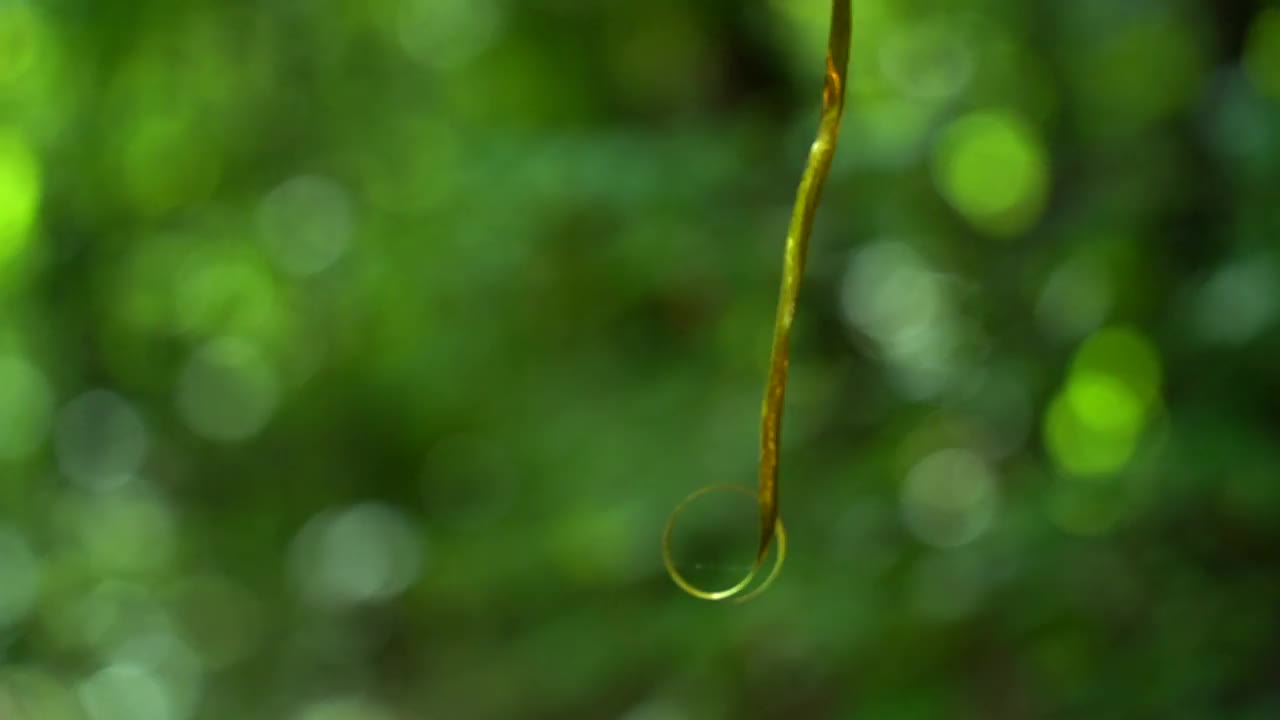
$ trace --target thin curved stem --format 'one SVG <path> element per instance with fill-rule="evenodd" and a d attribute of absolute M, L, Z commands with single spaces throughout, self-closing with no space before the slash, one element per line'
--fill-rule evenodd
<path fill-rule="evenodd" d="M 782 280 L 775 324 L 770 364 L 762 410 L 759 490 L 760 538 L 757 554 L 757 565 L 763 562 L 773 538 L 779 512 L 779 467 L 781 424 L 788 375 L 790 335 L 803 275 L 814 220 L 836 149 L 844 106 L 851 31 L 851 0 L 833 0 L 831 26 L 827 57 L 821 120 L 816 140 L 811 147 L 808 162 L 800 182 L 785 244 Z"/>
<path fill-rule="evenodd" d="M 729 589 L 708 592 L 693 586 L 677 572 L 670 553 L 670 535 L 675 519 L 688 502 L 708 490 L 698 491 L 679 506 L 668 523 L 663 542 L 664 561 L 674 581 L 683 589 L 696 597 L 712 600 L 731 598 L 740 602 L 755 596 L 775 579 L 785 555 L 785 542 L 779 512 L 779 468 L 781 423 L 788 375 L 790 335 L 799 295 L 813 223 L 836 149 L 844 106 L 851 37 L 851 0 L 833 0 L 820 125 L 799 185 L 785 244 L 782 278 L 769 367 L 762 409 L 758 499 L 760 527 L 755 561 L 747 576 Z M 779 540 L 779 552 L 772 569 L 762 584 L 745 595 L 741 595 L 761 570 L 775 538 Z"/>

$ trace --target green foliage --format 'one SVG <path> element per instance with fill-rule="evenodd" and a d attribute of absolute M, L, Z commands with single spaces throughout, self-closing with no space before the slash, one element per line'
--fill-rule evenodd
<path fill-rule="evenodd" d="M 1276 446 L 1280 300 L 1280 28 L 1275 3 L 856 2 L 847 118 L 814 236 L 796 323 L 783 444 L 789 566 L 769 593 L 741 609 L 692 601 L 667 581 L 657 543 L 667 512 L 693 487 L 754 483 L 758 414 L 787 216 L 814 126 L 829 6 L 819 0 L 630 3 L 463 1 L 109 3 L 0 1 L 0 718 L 23 720 L 518 718 L 769 718 L 1276 717 L 1280 449 Z M 675 558 L 700 587 L 741 576 L 757 540 L 755 506 L 690 507 Z"/>

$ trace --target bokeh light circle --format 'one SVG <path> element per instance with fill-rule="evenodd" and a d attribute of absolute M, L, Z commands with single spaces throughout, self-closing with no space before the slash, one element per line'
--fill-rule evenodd
<path fill-rule="evenodd" d="M 11 529 L 0 523 L 0 630 L 22 621 L 34 607 L 38 599 L 41 585 L 42 571 L 41 560 L 34 553 L 24 537 Z"/>
<path fill-rule="evenodd" d="M 332 178 L 314 175 L 302 175 L 288 180 L 272 191 L 261 203 L 258 213 L 258 228 L 263 243 L 279 267 L 290 274 L 310 275 L 323 271 L 337 261 L 348 250 L 354 230 L 354 207 L 349 193 Z"/>
<path fill-rule="evenodd" d="M 195 352 L 179 376 L 175 390 L 177 408 L 188 426 L 198 435 L 212 440 L 231 443 L 245 440 L 257 434 L 269 421 L 275 409 L 279 388 L 274 371 L 254 346 L 241 339 L 227 337 L 213 340 Z"/>
<path fill-rule="evenodd" d="M 1078 477 L 1101 477 L 1111 475 L 1122 469 L 1134 455 L 1140 438 L 1157 403 L 1163 374 L 1160 359 L 1154 345 L 1135 329 L 1123 326 L 1102 328 L 1088 337 L 1076 350 L 1066 382 L 1045 411 L 1044 442 L 1056 465 L 1070 475 Z"/>
<path fill-rule="evenodd" d="M 82 683 L 78 689 L 79 697 L 89 720 L 178 720 L 173 700 L 168 689 L 156 675 L 144 668 L 130 664 L 121 663 L 107 666 Z"/>
<path fill-rule="evenodd" d="M 994 518 L 998 496 L 994 472 L 983 459 L 970 450 L 957 448 L 940 450 L 919 461 L 908 473 L 901 493 L 902 511 L 907 527 L 919 540 L 938 547 L 955 547 L 971 542 L 987 530 Z"/>
<path fill-rule="evenodd" d="M 54 400 L 52 391 L 40 370 L 20 356 L 0 353 L 0 460 L 20 459 L 29 455 L 45 441 L 52 419 Z"/>
<path fill-rule="evenodd" d="M 1048 155 L 1042 141 L 1034 130 L 1017 116 L 1005 111 L 979 111 L 959 118 L 946 128 L 935 148 L 934 161 L 934 178 L 940 193 L 973 227 L 986 234 L 999 237 L 1015 236 L 1029 229 L 1039 218 L 1046 202 L 1049 184 Z"/>
<path fill-rule="evenodd" d="M 292 560 L 295 577 L 304 596 L 315 605 L 323 607 L 341 607 L 386 601 L 402 593 L 417 580 L 423 565 L 423 540 L 417 527 L 400 509 L 386 504 L 370 502 L 320 514 L 310 520 L 297 535 L 292 548 Z"/>
<path fill-rule="evenodd" d="M 503 12 L 499 5 L 492 0 L 406 0 L 399 4 L 400 11 L 396 21 L 396 33 L 402 47 L 412 58 L 430 69 L 444 71 L 463 65 L 482 52 L 492 43 L 501 27 Z"/>
<path fill-rule="evenodd" d="M 42 192 L 42 174 L 39 159 L 24 137 L 12 128 L 0 127 L 0 267 L 19 253 L 25 246 L 36 218 Z"/>
<path fill-rule="evenodd" d="M 100 389 L 86 392 L 67 403 L 59 413 L 54 436 L 59 466 L 63 474 L 83 487 L 99 490 L 114 488 L 131 480 L 139 470 L 147 454 L 150 443 L 148 431 L 140 415 L 126 399 L 112 391 Z"/>

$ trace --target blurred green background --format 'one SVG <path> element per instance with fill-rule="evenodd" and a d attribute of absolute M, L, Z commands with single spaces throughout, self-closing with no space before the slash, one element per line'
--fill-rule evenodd
<path fill-rule="evenodd" d="M 868 718 L 1278 718 L 1280 703 L 1280 2 L 1136 0 L 858 0 L 849 116 L 816 232 L 798 319 L 784 436 L 782 505 L 793 547 L 778 584 L 743 607 L 696 602 L 668 582 L 657 547 L 668 511 L 704 484 L 754 484 L 758 415 L 787 216 L 818 113 L 828 6 L 823 0 L 694 1 L 452 0 L 103 2 L 0 1 L 0 717 L 4 720 L 267 720 Z M 694 506 L 676 534 L 678 562 L 700 583 L 726 582 L 751 558 L 754 505 L 716 494 Z"/>

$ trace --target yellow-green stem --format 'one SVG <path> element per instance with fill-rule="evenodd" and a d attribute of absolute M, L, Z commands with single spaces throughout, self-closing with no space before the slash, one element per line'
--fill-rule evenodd
<path fill-rule="evenodd" d="M 731 588 L 708 592 L 691 584 L 679 573 L 671 557 L 670 546 L 671 533 L 676 519 L 689 501 L 715 488 L 706 488 L 689 497 L 671 514 L 663 539 L 664 562 L 673 580 L 683 589 L 696 597 L 713 600 L 732 598 L 736 601 L 746 601 L 764 590 L 774 579 L 785 557 L 785 533 L 779 515 L 779 468 L 781 423 L 788 372 L 790 336 L 815 216 L 836 148 L 844 105 L 851 34 L 851 0 L 833 0 L 820 126 L 800 182 L 785 244 L 782 278 L 769 369 L 762 408 L 760 468 L 758 495 L 760 530 L 755 561 L 748 575 Z M 774 567 L 759 586 L 744 595 L 740 593 L 748 587 L 762 567 L 775 537 L 779 543 Z"/>
<path fill-rule="evenodd" d="M 800 182 L 785 244 L 782 280 L 775 324 L 770 364 L 762 410 L 759 490 L 760 538 L 756 563 L 762 563 L 771 543 L 779 513 L 779 467 L 781 422 L 788 374 L 790 335 L 803 276 L 812 227 L 837 144 L 844 103 L 851 29 L 850 0 L 834 0 L 823 94 L 823 107 L 817 138 L 811 147 L 808 162 Z"/>

